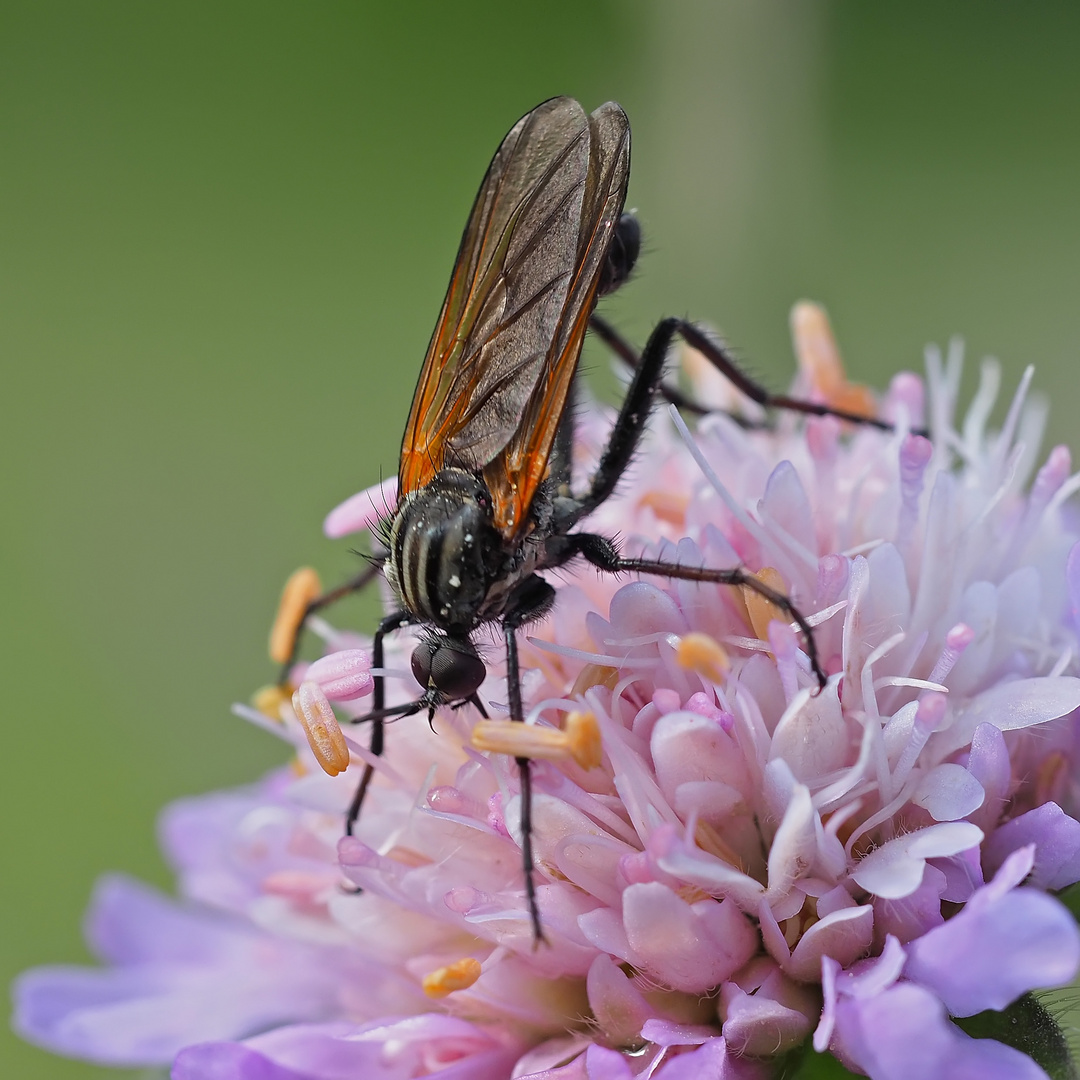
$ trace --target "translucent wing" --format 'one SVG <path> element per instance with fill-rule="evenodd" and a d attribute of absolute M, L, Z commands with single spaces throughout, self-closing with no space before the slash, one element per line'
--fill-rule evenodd
<path fill-rule="evenodd" d="M 629 124 L 620 106 L 609 102 L 591 115 L 590 168 L 587 182 L 573 275 L 556 334 L 550 345 L 536 385 L 526 404 L 526 411 L 505 450 L 485 468 L 485 478 L 493 496 L 495 524 L 506 533 L 513 533 L 523 527 L 537 489 L 547 474 L 548 461 L 576 370 L 590 315 L 595 304 L 600 276 L 614 229 L 622 213 L 629 173 Z"/>
<path fill-rule="evenodd" d="M 520 527 L 546 469 L 554 433 L 565 404 L 611 232 L 621 212 L 629 168 L 629 126 L 621 108 L 609 102 L 590 117 L 570 98 L 548 100 L 521 119 L 504 139 L 487 172 L 466 227 L 448 292 L 420 375 L 402 445 L 398 484 L 403 495 L 426 484 L 440 468 L 451 465 L 484 472 L 496 502 L 496 525 L 510 533 Z"/>

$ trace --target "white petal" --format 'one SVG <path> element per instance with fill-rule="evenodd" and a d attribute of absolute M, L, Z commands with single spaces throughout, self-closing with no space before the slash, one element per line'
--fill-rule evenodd
<path fill-rule="evenodd" d="M 838 696 L 838 681 L 834 681 L 814 697 L 808 687 L 796 695 L 778 723 L 774 732 L 769 752 L 770 759 L 784 759 L 797 779 L 807 783 L 843 767 L 847 762 L 852 749 L 852 741 L 844 720 Z"/>
<path fill-rule="evenodd" d="M 870 853 L 857 864 L 851 876 L 859 886 L 884 899 L 899 899 L 909 895 L 917 889 L 922 879 L 925 861 L 930 858 L 951 856 L 980 844 L 983 837 L 982 830 L 966 822 L 949 822 L 931 826 L 902 836 L 888 842 Z"/>
<path fill-rule="evenodd" d="M 770 848 L 768 863 L 768 889 L 766 895 L 770 903 L 787 893 L 798 879 L 808 873 L 814 863 L 817 850 L 815 830 L 816 815 L 813 808 L 809 790 L 805 785 L 799 784 L 795 788 L 780 825 Z"/>
<path fill-rule="evenodd" d="M 998 685 L 981 694 L 955 715 L 949 727 L 933 735 L 926 749 L 932 760 L 940 761 L 968 745 L 978 725 L 986 721 L 1002 731 L 1031 727 L 1063 716 L 1080 707 L 1080 678 L 1057 676 L 1018 680 Z"/>
<path fill-rule="evenodd" d="M 981 806 L 985 798 L 984 788 L 967 769 L 956 763 L 945 763 L 931 770 L 919 784 L 912 801 L 927 810 L 935 821 L 955 821 L 966 817 Z"/>

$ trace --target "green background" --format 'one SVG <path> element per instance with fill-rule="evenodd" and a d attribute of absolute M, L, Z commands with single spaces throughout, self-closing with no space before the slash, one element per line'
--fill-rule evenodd
<path fill-rule="evenodd" d="M 1071 437 L 1080 261 L 1080 8 L 1076 4 L 660 2 L 204 3 L 0 3 L 0 557 L 4 717 L 0 958 L 4 981 L 27 965 L 85 959 L 78 923 L 96 874 L 117 868 L 168 886 L 153 834 L 156 810 L 172 797 L 248 780 L 283 757 L 275 742 L 230 717 L 227 706 L 273 676 L 263 643 L 282 579 L 296 564 L 312 561 L 332 581 L 355 567 L 347 545 L 321 539 L 321 518 L 338 500 L 392 472 L 408 401 L 474 190 L 499 139 L 522 112 L 554 93 L 623 103 L 635 127 L 631 196 L 647 232 L 640 272 L 607 312 L 638 341 L 661 314 L 687 314 L 721 327 L 768 383 L 783 388 L 791 370 L 786 311 L 802 295 L 828 303 L 853 375 L 880 382 L 899 366 L 919 366 L 923 343 L 965 333 L 974 354 L 999 354 L 1009 387 L 1027 362 L 1038 363 L 1038 385 L 1054 399 L 1053 436 Z M 93 1077 L 109 1072 L 54 1059 L 3 1034 L 0 1076 Z M 605 380 L 607 358 L 591 347 L 587 361 Z"/>

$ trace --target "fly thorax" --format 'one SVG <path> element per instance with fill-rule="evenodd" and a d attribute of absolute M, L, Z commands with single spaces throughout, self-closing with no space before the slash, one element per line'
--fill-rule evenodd
<path fill-rule="evenodd" d="M 500 537 L 492 522 L 491 497 L 484 483 L 472 474 L 456 469 L 443 469 L 424 487 L 408 495 L 399 505 L 391 525 L 390 552 L 385 567 L 386 578 L 404 610 L 445 630 L 470 632 L 480 619 L 490 587 L 499 574 L 502 560 Z"/>

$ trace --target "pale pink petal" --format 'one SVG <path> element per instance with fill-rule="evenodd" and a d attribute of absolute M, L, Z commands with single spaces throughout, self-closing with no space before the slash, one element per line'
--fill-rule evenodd
<path fill-rule="evenodd" d="M 391 515 L 397 502 L 397 477 L 394 476 L 357 493 L 330 511 L 324 522 L 323 529 L 326 536 L 332 539 L 340 538 L 355 532 L 373 529 L 379 521 Z"/>
<path fill-rule="evenodd" d="M 623 893 L 623 918 L 628 944 L 639 961 L 651 975 L 672 988 L 692 992 L 701 992 L 717 985 L 748 960 L 757 948 L 757 938 L 750 923 L 731 901 L 717 902 L 710 900 L 689 905 L 662 883 L 632 884 Z"/>

